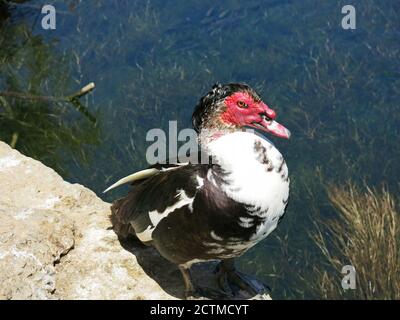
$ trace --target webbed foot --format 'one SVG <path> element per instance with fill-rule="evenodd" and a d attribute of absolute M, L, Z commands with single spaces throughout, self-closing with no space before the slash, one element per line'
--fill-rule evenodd
<path fill-rule="evenodd" d="M 234 297 L 239 295 L 239 291 L 244 291 L 246 295 L 250 297 L 267 295 L 270 291 L 270 288 L 251 276 L 247 275 L 236 270 L 233 259 L 229 259 L 225 260 L 222 260 L 220 264 L 218 265 L 216 270 L 218 279 L 218 284 L 221 290 L 226 294 Z"/>

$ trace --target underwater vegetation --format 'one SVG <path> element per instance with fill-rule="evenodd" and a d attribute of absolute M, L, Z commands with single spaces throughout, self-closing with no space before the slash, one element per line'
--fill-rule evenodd
<path fill-rule="evenodd" d="M 76 161 L 87 161 L 87 155 L 82 149 L 82 145 L 97 143 L 98 130 L 96 129 L 94 117 L 88 113 L 83 105 L 78 101 L 63 96 L 77 89 L 72 89 L 66 65 L 64 63 L 65 56 L 58 55 L 53 49 L 56 43 L 48 43 L 32 31 L 32 27 L 27 22 L 2 27 L 0 37 L 0 139 L 26 154 L 38 159 L 61 173 L 65 173 L 67 162 L 64 157 L 68 156 L 77 159 Z M 2 5 L 4 10 L 4 1 Z"/>
<path fill-rule="evenodd" d="M 65 179 L 89 186 L 107 201 L 117 198 L 118 193 L 103 197 L 100 192 L 111 182 L 146 166 L 146 132 L 153 128 L 167 129 L 169 120 L 178 120 L 178 130 L 190 126 L 190 116 L 197 101 L 214 82 L 246 82 L 259 90 L 265 102 L 277 111 L 279 121 L 292 131 L 292 138 L 288 141 L 273 140 L 287 161 L 291 178 L 291 196 L 287 213 L 279 228 L 265 241 L 248 252 L 239 262 L 243 271 L 255 274 L 272 288 L 272 298 L 358 298 L 398 298 L 399 233 L 398 222 L 400 110 L 400 2 L 393 0 L 388 1 L 366 0 L 355 4 L 357 12 L 357 30 L 343 30 L 340 25 L 342 1 L 327 1 L 315 6 L 315 1 L 194 1 L 129 1 L 125 0 L 53 1 L 58 11 L 57 29 L 51 32 L 40 29 L 40 6 L 46 2 L 33 0 L 15 4 L 0 0 L 0 92 L 13 91 L 42 96 L 65 96 L 94 80 L 97 89 L 81 101 L 97 121 L 96 125 L 69 103 L 18 99 L 0 95 L 0 138 L 29 156 L 39 159 L 61 173 Z M 341 267 L 351 263 L 357 271 L 357 289 L 344 291 L 341 287 Z"/>

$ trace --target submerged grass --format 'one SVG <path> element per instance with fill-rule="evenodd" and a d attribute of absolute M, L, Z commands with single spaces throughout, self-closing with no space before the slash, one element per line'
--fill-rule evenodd
<path fill-rule="evenodd" d="M 331 202 L 337 211 L 338 215 L 336 219 L 327 220 L 321 217 L 316 220 L 317 232 L 312 237 L 324 256 L 327 268 L 323 270 L 314 267 L 316 279 L 313 283 L 313 289 L 321 298 L 338 299 L 345 298 L 368 299 L 400 299 L 400 212 L 394 198 L 384 187 L 380 190 L 365 187 L 365 191 L 349 183 L 345 189 L 338 186 L 332 186 L 328 188 L 328 195 Z M 344 265 L 351 265 L 355 267 L 356 273 L 356 290 L 345 290 L 341 286 L 342 277 L 341 270 Z M 331 268 L 335 272 L 330 272 L 326 270 Z"/>

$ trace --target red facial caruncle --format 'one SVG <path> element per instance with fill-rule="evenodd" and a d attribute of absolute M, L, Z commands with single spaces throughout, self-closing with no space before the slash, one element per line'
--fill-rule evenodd
<path fill-rule="evenodd" d="M 286 138 L 290 138 L 290 131 L 276 121 L 275 122 L 276 115 L 275 111 L 267 106 L 265 103 L 260 100 L 255 99 L 252 95 L 247 92 L 237 92 L 224 99 L 226 110 L 222 113 L 220 118 L 222 122 L 230 125 L 242 127 L 247 126 L 259 129 L 266 132 L 269 132 L 279 137 Z"/>

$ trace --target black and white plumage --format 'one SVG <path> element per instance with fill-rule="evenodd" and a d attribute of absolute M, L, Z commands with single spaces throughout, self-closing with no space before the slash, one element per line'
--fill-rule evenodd
<path fill-rule="evenodd" d="M 236 122 L 232 118 L 244 116 L 251 120 L 247 125 L 255 127 L 267 127 L 269 131 L 279 136 L 290 135 L 286 128 L 274 122 L 275 113 L 265 105 L 254 91 L 246 85 L 234 84 L 227 85 L 226 94 L 217 93 L 223 86 L 215 86 L 208 95 L 222 95 L 215 99 L 201 112 L 202 99 L 194 114 L 194 127 L 199 131 L 201 144 L 213 161 L 208 164 L 180 164 L 158 165 L 143 171 L 121 182 L 133 181 L 132 189 L 127 196 L 115 202 L 112 208 L 114 225 L 117 231 L 122 229 L 136 235 L 143 243 L 153 245 L 163 257 L 180 266 L 184 273 L 193 263 L 212 260 L 230 261 L 239 256 L 270 234 L 276 227 L 284 214 L 289 195 L 289 181 L 287 165 L 280 152 L 267 140 L 253 133 L 238 131 L 245 124 Z M 194 289 L 189 280 L 185 278 L 188 294 L 192 294 Z"/>

